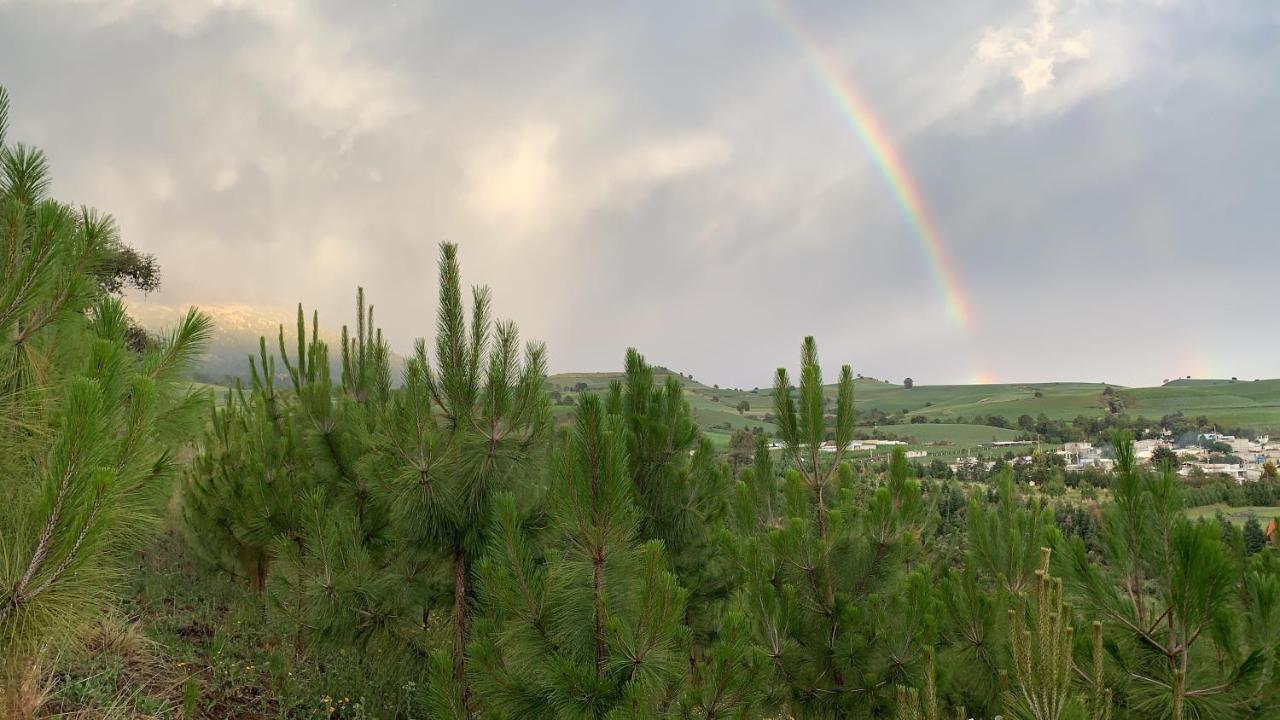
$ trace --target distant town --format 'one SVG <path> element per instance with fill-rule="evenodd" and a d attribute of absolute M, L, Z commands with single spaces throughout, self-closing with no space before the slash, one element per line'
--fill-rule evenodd
<path fill-rule="evenodd" d="M 1139 464 L 1152 465 L 1162 460 L 1174 464 L 1179 475 L 1185 478 L 1225 477 L 1239 484 L 1259 481 L 1265 476 L 1274 476 L 1280 463 L 1280 442 L 1264 435 L 1251 438 L 1213 432 L 1199 433 L 1190 438 L 1174 439 L 1170 431 L 1162 430 L 1159 437 L 1134 441 L 1135 458 Z M 1109 473 L 1117 463 L 1110 445 L 1087 442 L 1069 442 L 1050 448 L 1044 443 L 1035 443 L 1037 453 L 1051 452 L 1060 459 L 1059 466 L 1066 472 L 1100 471 Z M 946 465 L 954 473 L 992 470 L 1000 461 L 1014 466 L 1031 464 L 1036 456 L 1028 454 L 1000 458 L 982 454 L 951 458 Z M 844 449 L 850 453 L 867 453 L 870 457 L 890 451 L 897 446 L 909 446 L 908 441 L 893 439 L 866 439 L 852 441 Z M 1028 440 L 983 442 L 982 447 L 989 450 L 1027 448 Z M 904 455 L 909 459 L 918 461 L 930 458 L 927 449 L 907 449 Z M 826 441 L 820 447 L 821 452 L 834 453 L 838 447 L 834 441 Z M 784 446 L 776 441 L 768 444 L 769 449 L 780 450 Z"/>

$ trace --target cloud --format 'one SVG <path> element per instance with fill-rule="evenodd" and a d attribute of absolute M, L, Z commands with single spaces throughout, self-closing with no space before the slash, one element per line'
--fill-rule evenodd
<path fill-rule="evenodd" d="M 1055 67 L 1089 59 L 1091 40 L 1087 32 L 1066 34 L 1054 23 L 1059 11 L 1058 0 L 1035 0 L 1035 21 L 1030 27 L 1008 27 L 988 28 L 975 48 L 975 59 L 981 65 L 1004 69 L 1017 79 L 1025 97 L 1050 89 L 1055 79 Z"/>
<path fill-rule="evenodd" d="M 899 151 L 952 257 L 977 319 L 972 335 L 955 330 L 910 225 L 859 138 L 834 106 L 795 40 L 757 5 L 737 3 L 561 6 L 522 4 L 83 0 L 77 3 L 0 2 L 0 63 L 13 100 L 12 136 L 48 150 L 59 196 L 112 212 L 128 240 L 161 259 L 165 286 L 152 302 L 292 307 L 300 299 L 336 324 L 349 317 L 353 287 L 363 284 L 395 344 L 431 332 L 437 242 L 458 241 L 467 282 L 493 285 L 496 314 L 519 321 L 525 336 L 547 340 L 555 369 L 613 369 L 631 344 L 657 361 L 724 384 L 762 385 L 778 364 L 793 364 L 799 338 L 816 332 L 826 359 L 873 375 L 959 382 L 988 367 L 1001 379 L 1090 378 L 1141 381 L 1180 373 L 1155 368 L 1193 342 L 1179 328 L 1209 322 L 1226 336 L 1257 337 L 1256 327 L 1213 310 L 1212 288 L 1228 283 L 1239 306 L 1268 306 L 1263 282 L 1241 281 L 1241 273 L 1278 262 L 1272 235 L 1280 214 L 1267 189 L 1280 185 L 1269 119 L 1280 109 L 1276 12 L 1260 3 L 979 0 L 967 3 L 793 4 L 796 19 L 867 99 Z M 1280 347 L 1264 336 L 1239 355 L 1238 376 L 1256 375 Z M 1205 294 L 1192 308 L 1168 295 L 1170 283 Z M 1109 323 L 1119 308 L 1147 313 L 1143 320 Z M 1176 323 L 1160 312 L 1177 304 Z"/>

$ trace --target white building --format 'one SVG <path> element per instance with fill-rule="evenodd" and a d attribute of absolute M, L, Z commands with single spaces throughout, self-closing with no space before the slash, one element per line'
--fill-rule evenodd
<path fill-rule="evenodd" d="M 1234 480 L 1238 483 L 1243 483 L 1247 478 L 1246 470 L 1243 465 L 1232 463 L 1213 463 L 1185 462 L 1178 473 L 1184 477 L 1190 475 L 1196 467 L 1207 475 L 1224 475 Z"/>

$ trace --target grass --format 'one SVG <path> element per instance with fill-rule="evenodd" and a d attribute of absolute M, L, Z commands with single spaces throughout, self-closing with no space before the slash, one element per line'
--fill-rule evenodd
<path fill-rule="evenodd" d="M 338 651 L 317 655 L 290 641 L 288 632 L 270 619 L 265 596 L 258 598 L 217 573 L 196 566 L 183 553 L 179 537 L 167 533 L 154 549 L 139 556 L 139 570 L 119 615 L 107 618 L 91 635 L 82 650 L 58 663 L 57 673 L 47 678 L 40 717 L 85 718 L 257 719 L 350 719 L 372 717 L 363 707 L 359 689 L 370 687 L 356 652 Z"/>
<path fill-rule="evenodd" d="M 1222 503 L 1186 509 L 1186 516 L 1193 520 L 1203 518 L 1212 519 L 1219 511 L 1237 526 L 1243 526 L 1251 516 L 1256 517 L 1265 526 L 1270 519 L 1280 518 L 1280 507 L 1254 506 L 1232 507 Z"/>

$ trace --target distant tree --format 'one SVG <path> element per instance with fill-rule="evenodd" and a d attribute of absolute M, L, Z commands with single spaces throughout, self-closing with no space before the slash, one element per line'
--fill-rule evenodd
<path fill-rule="evenodd" d="M 1280 474 L 1277 469 L 1276 463 L 1272 460 L 1267 460 L 1263 465 L 1262 470 L 1263 476 L 1269 479 L 1275 480 Z"/>
<path fill-rule="evenodd" d="M 738 402 L 736 406 L 737 411 L 742 414 L 750 410 L 750 405 L 748 401 L 744 399 Z"/>
<path fill-rule="evenodd" d="M 910 389 L 914 387 L 914 382 L 912 378 L 908 377 L 903 380 L 903 385 L 905 389 Z"/>
<path fill-rule="evenodd" d="M 577 382 L 573 387 L 574 392 L 585 392 L 588 388 L 587 383 L 583 382 Z"/>
<path fill-rule="evenodd" d="M 754 457 L 756 449 L 756 442 L 754 434 L 746 428 L 739 428 L 731 435 L 729 446 L 729 462 L 735 474 L 740 469 L 751 463 Z"/>
<path fill-rule="evenodd" d="M 1231 446 L 1225 442 L 1205 440 L 1200 445 L 1211 453 L 1222 454 L 1230 454 L 1232 450 Z"/>
<path fill-rule="evenodd" d="M 1176 468 L 1179 464 L 1179 458 L 1177 453 L 1169 447 L 1161 446 L 1155 449 L 1152 454 L 1151 461 L 1152 465 L 1159 468 L 1170 467 Z"/>
<path fill-rule="evenodd" d="M 1259 552 L 1266 546 L 1266 535 L 1257 517 L 1250 515 L 1245 524 L 1243 530 L 1243 535 L 1246 551 L 1250 556 Z"/>

